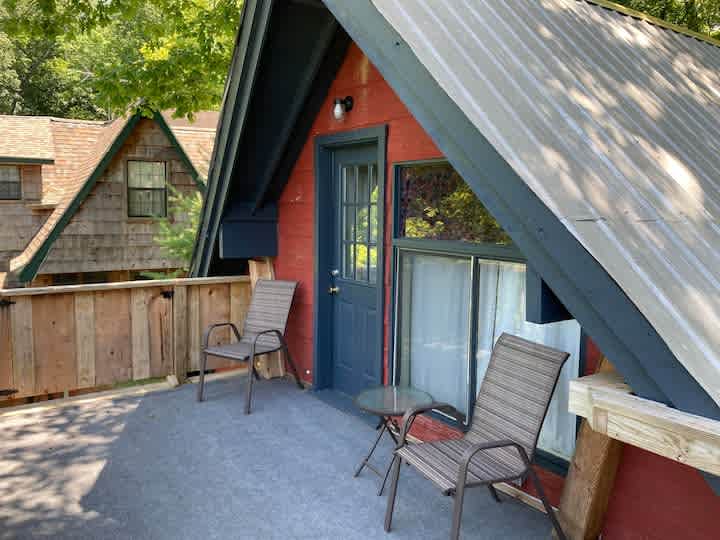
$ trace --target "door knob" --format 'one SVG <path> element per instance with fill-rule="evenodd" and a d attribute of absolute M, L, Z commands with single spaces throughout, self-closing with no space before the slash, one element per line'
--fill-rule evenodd
<path fill-rule="evenodd" d="M 332 295 L 338 294 L 337 293 L 340 291 L 339 287 L 335 286 L 332 286 L 328 288 L 328 293 Z"/>
<path fill-rule="evenodd" d="M 340 271 L 338 269 L 334 269 L 330 271 L 330 274 L 332 277 L 336 277 L 340 275 Z"/>

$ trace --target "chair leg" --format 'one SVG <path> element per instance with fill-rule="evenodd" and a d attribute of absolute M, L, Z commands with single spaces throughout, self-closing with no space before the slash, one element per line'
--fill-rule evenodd
<path fill-rule="evenodd" d="M 492 484 L 488 484 L 488 488 L 492 496 L 497 503 L 501 503 L 502 502 L 497 492 L 497 491 Z"/>
<path fill-rule="evenodd" d="M 392 479 L 388 496 L 387 506 L 384 525 L 384 529 L 386 532 L 390 532 L 391 528 L 398 483 L 402 459 L 397 455 L 393 465 L 392 474 Z"/>
<path fill-rule="evenodd" d="M 465 485 L 462 483 L 457 486 L 454 498 L 452 525 L 450 536 L 450 540 L 458 540 L 460 535 L 460 531 L 463 508 Z"/>
<path fill-rule="evenodd" d="M 304 387 L 301 382 L 298 371 L 290 353 L 289 349 L 283 338 L 283 347 L 288 363 L 295 378 L 296 383 L 298 387 L 302 390 L 304 390 Z"/>
<path fill-rule="evenodd" d="M 562 529 L 553 509 L 546 496 L 544 489 L 532 467 L 528 467 L 528 474 L 536 488 L 536 491 L 542 503 L 556 533 L 559 540 L 568 540 Z"/>
<path fill-rule="evenodd" d="M 204 385 L 205 374 L 207 363 L 207 353 L 203 352 L 200 359 L 200 366 L 198 387 L 197 396 L 197 401 L 199 402 L 203 401 Z"/>
<path fill-rule="evenodd" d="M 251 411 L 251 404 L 253 387 L 253 383 L 256 376 L 254 365 L 254 356 L 251 356 L 248 361 L 249 363 L 248 384 L 245 399 L 245 403 L 244 414 L 249 415 Z"/>

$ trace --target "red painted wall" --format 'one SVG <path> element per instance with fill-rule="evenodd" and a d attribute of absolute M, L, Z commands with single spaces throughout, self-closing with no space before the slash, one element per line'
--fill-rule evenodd
<path fill-rule="evenodd" d="M 319 135 L 388 123 L 388 137 L 386 182 L 385 281 L 385 375 L 387 379 L 390 300 L 390 237 L 392 229 L 392 163 L 441 157 L 441 153 L 362 52 L 352 45 L 312 129 L 279 202 L 279 254 L 275 261 L 276 276 L 280 279 L 300 280 L 300 284 L 288 325 L 287 338 L 305 380 L 312 382 L 313 334 L 313 305 L 314 240 L 313 235 L 314 205 L 314 138 Z M 720 538 L 720 497 L 716 497 L 696 470 L 629 446 L 624 451 L 604 528 L 603 539 L 682 539 L 687 540 Z M 443 424 L 424 419 L 417 422 L 415 434 L 427 440 L 460 435 Z M 356 105 L 341 123 L 331 117 L 332 99 L 352 95 Z M 544 471 L 539 471 L 551 498 L 557 504 L 562 487 L 562 478 Z M 588 343 L 586 363 L 589 373 L 594 371 L 600 352 L 594 344 Z"/>
<path fill-rule="evenodd" d="M 313 309 L 312 305 L 314 261 L 313 225 L 314 215 L 314 138 L 318 135 L 388 124 L 385 220 L 385 287 L 386 291 L 385 326 L 385 366 L 388 358 L 387 346 L 389 322 L 390 260 L 392 185 L 392 163 L 397 162 L 441 157 L 441 153 L 375 68 L 357 46 L 352 45 L 320 111 L 279 202 L 279 237 L 278 256 L 274 262 L 277 279 L 292 279 L 301 281 L 288 326 L 288 341 L 302 373 L 312 369 L 313 347 Z M 355 106 L 342 122 L 335 121 L 331 114 L 333 98 L 353 96 Z M 312 374 L 303 376 L 307 381 L 312 382 Z"/>

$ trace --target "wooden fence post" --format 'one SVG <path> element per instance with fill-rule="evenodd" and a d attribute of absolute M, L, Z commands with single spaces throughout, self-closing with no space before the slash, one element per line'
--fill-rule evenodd
<path fill-rule="evenodd" d="M 35 390 L 35 374 L 32 320 L 32 299 L 28 297 L 19 297 L 14 299 L 15 303 L 11 307 L 12 347 L 12 362 L 13 384 L 19 395 L 32 395 Z"/>
<path fill-rule="evenodd" d="M 138 380 L 150 378 L 150 335 L 148 294 L 146 289 L 131 289 L 131 310 L 130 310 L 131 322 L 132 358 L 132 376 L 133 380 Z"/>
<path fill-rule="evenodd" d="M 94 292 L 76 293 L 74 300 L 75 306 L 76 357 L 77 359 L 77 380 L 79 388 L 95 386 L 96 379 L 95 372 L 95 327 Z"/>
<path fill-rule="evenodd" d="M 173 302 L 173 371 L 179 383 L 183 383 L 187 377 L 188 365 L 188 346 L 189 342 L 188 321 L 188 317 L 187 286 L 178 286 L 174 287 Z"/>
<path fill-rule="evenodd" d="M 189 356 L 188 360 L 189 362 L 188 371 L 198 370 L 200 365 L 201 334 L 202 330 L 200 327 L 200 309 L 199 286 L 190 286 L 188 293 L 188 326 Z"/>

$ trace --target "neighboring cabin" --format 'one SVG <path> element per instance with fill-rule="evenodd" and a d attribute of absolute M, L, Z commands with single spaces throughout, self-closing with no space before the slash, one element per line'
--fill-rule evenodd
<path fill-rule="evenodd" d="M 135 279 L 144 271 L 172 270 L 182 266 L 184 262 L 168 258 L 155 243 L 159 217 L 185 218 L 174 214 L 169 202 L 169 186 L 184 194 L 203 190 L 215 136 L 217 112 L 202 112 L 193 123 L 164 114 L 149 118 L 133 115 L 107 122 L 41 117 L 0 116 L 0 286 L 74 284 Z"/>

